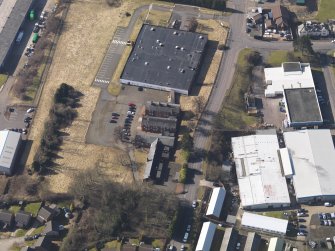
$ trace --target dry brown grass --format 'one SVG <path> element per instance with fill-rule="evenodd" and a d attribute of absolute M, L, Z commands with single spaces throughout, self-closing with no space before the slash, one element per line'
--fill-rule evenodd
<path fill-rule="evenodd" d="M 134 152 L 134 154 L 138 170 L 138 174 L 140 179 L 142 178 L 144 173 L 145 167 L 147 160 L 148 150 L 146 149 L 135 149 Z"/>
<path fill-rule="evenodd" d="M 223 54 L 223 51 L 216 50 L 207 73 L 205 71 L 202 67 L 199 75 L 206 74 L 203 83 L 198 83 L 202 85 L 201 86 L 198 96 L 202 96 L 207 101 L 211 91 L 217 72 L 219 68 L 220 61 Z M 227 29 L 223 28 L 217 21 L 211 20 L 198 20 L 199 25 L 198 26 L 197 32 L 208 33 L 209 40 L 217 41 L 221 43 L 220 44 L 225 42 L 227 35 Z M 182 96 L 180 100 L 182 110 L 191 111 L 195 113 L 195 108 L 191 101 L 196 97 L 194 96 Z M 206 62 L 206 55 L 202 62 Z"/>
<path fill-rule="evenodd" d="M 72 2 L 66 21 L 64 29 L 58 43 L 57 47 L 36 115 L 34 121 L 29 138 L 34 141 L 28 158 L 27 165 L 31 165 L 34 156 L 40 141 L 44 123 L 48 117 L 48 112 L 52 104 L 52 99 L 55 91 L 61 83 L 66 82 L 84 94 L 81 100 L 82 107 L 78 107 L 78 117 L 71 126 L 66 130 L 69 135 L 62 145 L 62 149 L 59 153 L 60 158 L 56 159 L 56 162 L 58 174 L 47 177 L 50 185 L 50 190 L 56 192 L 66 192 L 71 181 L 71 176 L 75 175 L 78 169 L 91 168 L 99 167 L 106 170 L 115 180 L 123 182 L 132 182 L 132 175 L 130 170 L 121 169 L 114 160 L 117 150 L 99 146 L 85 144 L 85 137 L 99 94 L 100 90 L 92 87 L 91 85 L 100 64 L 103 59 L 106 49 L 120 19 L 119 12 L 132 8 L 131 2 L 125 2 L 123 6 L 119 8 L 112 8 L 108 7 L 105 1 L 95 0 L 83 0 Z"/>

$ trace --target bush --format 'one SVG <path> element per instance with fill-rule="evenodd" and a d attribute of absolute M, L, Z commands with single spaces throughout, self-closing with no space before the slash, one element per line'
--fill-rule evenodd
<path fill-rule="evenodd" d="M 187 164 L 184 164 L 179 173 L 179 183 L 184 183 L 186 182 L 188 169 Z"/>

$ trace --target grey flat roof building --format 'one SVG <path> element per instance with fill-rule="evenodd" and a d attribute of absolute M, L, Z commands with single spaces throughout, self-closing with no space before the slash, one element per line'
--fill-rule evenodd
<path fill-rule="evenodd" d="M 207 35 L 203 34 L 144 24 L 141 29 L 135 44 L 126 64 L 120 79 L 121 83 L 168 91 L 174 90 L 175 92 L 187 95 L 196 76 L 201 59 L 208 39 Z"/>
<path fill-rule="evenodd" d="M 284 93 L 286 104 L 288 111 L 288 118 L 289 126 L 296 127 L 310 126 L 319 125 L 323 123 L 321 112 L 314 88 L 295 88 L 293 89 L 284 89 Z"/>
<path fill-rule="evenodd" d="M 31 6 L 33 0 L 11 0 L 16 2 L 11 9 L 10 14 L 4 14 L 7 15 L 7 20 L 2 19 L 1 21 L 2 27 L 0 27 L 0 70 L 4 65 L 7 57 L 12 47 L 12 45 L 15 40 L 17 34 L 27 14 L 27 13 Z M 3 12 L 10 11 L 7 7 L 9 1 L 5 0 L 1 2 L 0 9 L 0 13 L 3 14 Z"/>
<path fill-rule="evenodd" d="M 20 145 L 21 139 L 21 133 L 6 130 L 0 131 L 0 173 L 3 173 L 11 176 L 14 166 L 15 159 L 18 151 L 17 151 Z"/>

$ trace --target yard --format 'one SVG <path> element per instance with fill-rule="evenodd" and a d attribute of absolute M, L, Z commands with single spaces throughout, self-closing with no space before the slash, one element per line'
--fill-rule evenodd
<path fill-rule="evenodd" d="M 310 61 L 307 56 L 303 55 L 299 52 L 288 51 L 278 50 L 274 50 L 276 51 L 271 51 L 266 61 L 268 61 L 266 62 L 272 66 L 270 67 L 280 67 L 283 62 L 289 62 L 296 61 L 296 59 L 300 58 L 300 61 L 303 62 L 310 62 Z"/>
<path fill-rule="evenodd" d="M 258 122 L 257 118 L 253 116 L 249 116 L 245 111 L 244 106 L 244 95 L 249 89 L 251 83 L 248 76 L 245 72 L 248 66 L 250 67 L 245 59 L 245 57 L 253 51 L 250 49 L 245 49 L 240 52 L 238 58 L 233 83 L 234 83 L 230 89 L 227 93 L 221 110 L 219 114 L 217 122 L 220 127 L 226 130 L 236 130 L 249 128 L 253 128 L 257 127 Z"/>
<path fill-rule="evenodd" d="M 64 29 L 58 42 L 57 46 L 40 101 L 39 107 L 44 107 L 37 110 L 29 137 L 33 144 L 27 162 L 27 166 L 31 166 L 36 151 L 42 135 L 44 123 L 49 115 L 49 108 L 51 107 L 54 93 L 61 83 L 68 83 L 84 94 L 81 100 L 81 107 L 78 108 L 78 116 L 69 128 L 65 130 L 64 142 L 62 146 L 62 151 L 58 152 L 59 157 L 55 162 L 55 175 L 46 177 L 46 183 L 49 184 L 49 189 L 54 192 L 67 192 L 68 187 L 71 183 L 72 178 L 79 169 L 94 168 L 98 168 L 100 171 L 108 173 L 112 179 L 124 182 L 132 182 L 131 172 L 119 166 L 116 160 L 120 150 L 115 150 L 110 148 L 93 145 L 89 145 L 85 143 L 85 137 L 91 118 L 92 113 L 99 96 L 100 90 L 93 87 L 91 85 L 99 66 L 104 56 L 106 49 L 118 23 L 123 18 L 118 14 L 133 9 L 133 1 L 126 1 L 120 8 L 112 8 L 108 7 L 105 1 L 83 1 L 71 3 L 70 9 L 66 20 Z M 93 37 L 99 37 L 99 39 L 90 39 Z M 85 19 L 81 18 L 85 15 Z"/>
<path fill-rule="evenodd" d="M 38 215 L 37 214 L 41 206 L 41 202 L 34 202 L 36 203 L 31 203 L 27 204 L 24 208 L 24 211 L 32 214 L 34 217 Z"/>
<path fill-rule="evenodd" d="M 318 13 L 316 18 L 321 22 L 324 22 L 328 20 L 329 19 L 334 19 L 335 17 L 335 1 L 333 0 L 319 0 Z"/>

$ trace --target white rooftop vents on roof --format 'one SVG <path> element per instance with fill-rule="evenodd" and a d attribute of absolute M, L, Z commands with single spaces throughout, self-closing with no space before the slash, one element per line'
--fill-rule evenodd
<path fill-rule="evenodd" d="M 284 207 L 290 205 L 290 199 L 286 182 L 286 180 L 282 173 L 279 158 L 279 145 L 277 135 L 267 135 L 258 134 L 232 138 L 232 146 L 236 168 L 237 177 L 240 190 L 241 206 L 244 208 L 256 209 L 272 207 Z"/>

